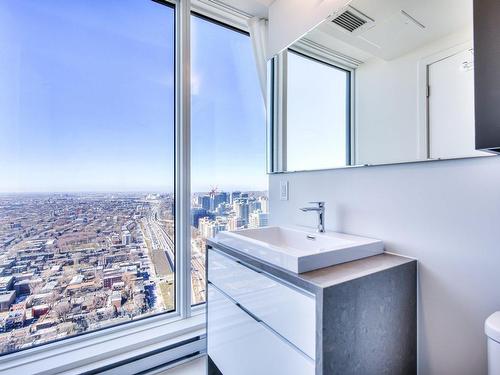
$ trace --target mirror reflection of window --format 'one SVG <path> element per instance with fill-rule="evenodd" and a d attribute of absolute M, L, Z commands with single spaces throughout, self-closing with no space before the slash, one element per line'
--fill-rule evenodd
<path fill-rule="evenodd" d="M 375 165 L 445 159 L 487 156 L 492 155 L 476 149 L 474 107 L 473 0 L 437 0 L 430 2 L 398 0 L 351 0 L 348 5 L 336 11 L 332 11 L 324 21 L 293 42 L 284 53 L 275 56 L 269 73 L 273 83 L 271 101 L 273 131 L 269 146 L 272 153 L 272 172 L 325 169 L 349 166 Z M 350 75 L 351 93 L 346 88 Z"/>
<path fill-rule="evenodd" d="M 287 104 L 287 126 L 286 130 L 287 144 L 286 163 L 288 171 L 315 169 L 324 169 L 349 165 L 350 153 L 350 72 L 337 67 L 292 51 L 288 51 Z"/>

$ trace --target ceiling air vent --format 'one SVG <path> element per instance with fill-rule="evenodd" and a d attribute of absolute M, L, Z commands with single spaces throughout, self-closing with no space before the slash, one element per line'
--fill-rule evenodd
<path fill-rule="evenodd" d="M 352 33 L 357 30 L 364 28 L 369 24 L 373 23 L 373 20 L 356 9 L 348 5 L 345 10 L 336 15 L 332 18 L 332 22 L 348 32 Z"/>

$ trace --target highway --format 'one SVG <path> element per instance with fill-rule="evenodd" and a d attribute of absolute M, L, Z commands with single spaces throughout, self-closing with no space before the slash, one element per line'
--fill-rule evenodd
<path fill-rule="evenodd" d="M 160 214 L 160 204 L 154 204 L 145 221 L 145 226 L 148 238 L 151 240 L 153 257 L 158 259 L 153 259 L 159 276 L 167 276 L 174 272 L 175 272 L 175 247 L 174 242 L 164 227 L 159 220 Z"/>
<path fill-rule="evenodd" d="M 146 242 L 153 267 L 154 274 L 152 275 L 151 280 L 154 283 L 157 294 L 163 298 L 158 298 L 159 307 L 163 306 L 166 310 L 174 309 L 175 273 L 175 266 L 174 243 L 166 231 L 159 220 L 160 215 L 159 211 L 160 207 L 159 203 L 152 205 L 152 210 L 141 221 L 141 227 L 144 238 Z"/>
<path fill-rule="evenodd" d="M 197 304 L 205 301 L 206 276 L 205 271 L 205 257 L 201 250 L 196 247 L 195 241 L 192 241 L 192 255 L 191 259 L 192 275 L 192 294 L 191 298 L 192 304 Z"/>
<path fill-rule="evenodd" d="M 175 255 L 174 251 L 175 247 L 174 243 L 170 236 L 162 225 L 158 221 L 154 220 L 151 225 L 152 225 L 154 235 L 158 239 L 161 246 L 160 247 L 165 251 L 171 270 L 175 273 Z"/>
<path fill-rule="evenodd" d="M 165 240 L 160 236 L 156 227 L 154 223 L 148 218 L 144 221 L 145 235 L 149 240 L 151 244 L 150 252 L 151 252 L 152 261 L 154 265 L 157 277 L 165 277 L 170 275 L 173 271 L 172 267 L 165 250 Z"/>
<path fill-rule="evenodd" d="M 151 245 L 150 252 L 156 275 L 161 280 L 165 279 L 170 283 L 174 283 L 175 269 L 175 246 L 174 241 L 167 231 L 165 226 L 160 219 L 160 203 L 153 204 L 150 212 L 143 221 L 144 234 L 149 240 Z M 204 252 L 195 246 L 192 246 L 192 258 L 191 262 L 192 272 L 192 303 L 196 304 L 205 301 L 205 261 Z"/>

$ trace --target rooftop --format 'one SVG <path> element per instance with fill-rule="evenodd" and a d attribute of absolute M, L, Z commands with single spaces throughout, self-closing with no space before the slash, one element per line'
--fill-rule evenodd
<path fill-rule="evenodd" d="M 1 291 L 0 294 L 0 303 L 3 303 L 10 302 L 14 295 L 15 295 L 15 291 Z"/>

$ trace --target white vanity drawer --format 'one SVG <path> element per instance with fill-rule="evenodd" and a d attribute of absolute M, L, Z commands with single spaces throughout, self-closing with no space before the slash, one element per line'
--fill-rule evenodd
<path fill-rule="evenodd" d="M 207 333 L 208 347 L 208 353 L 217 366 L 224 375 L 276 375 L 280 374 L 295 375 L 313 375 L 315 371 L 315 365 L 313 360 L 309 358 L 293 346 L 264 325 L 253 318 L 210 284 L 208 290 L 208 329 Z"/>
<path fill-rule="evenodd" d="M 316 359 L 315 348 L 316 322 L 315 303 L 314 296 L 280 282 L 266 274 L 255 271 L 225 255 L 210 248 L 208 258 L 208 280 L 225 293 L 232 298 L 278 333 L 292 343 L 312 359 Z"/>

